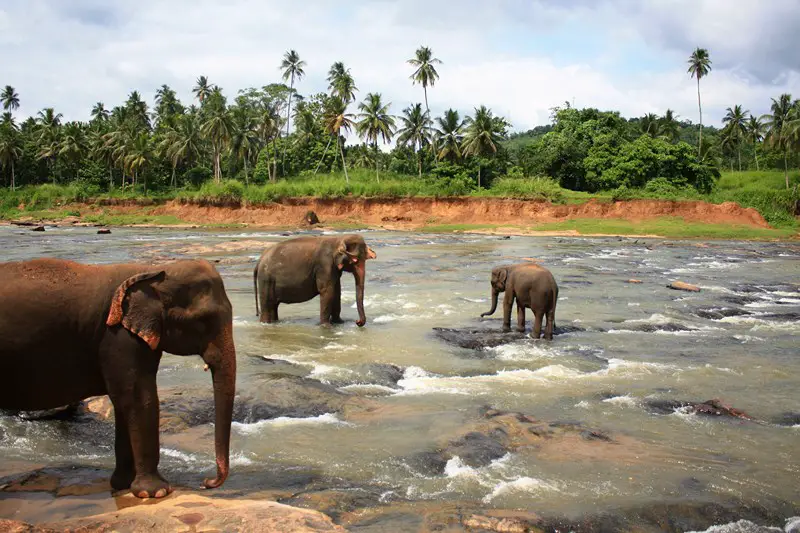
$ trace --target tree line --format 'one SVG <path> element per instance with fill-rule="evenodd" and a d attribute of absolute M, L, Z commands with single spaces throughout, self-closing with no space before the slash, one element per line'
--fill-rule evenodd
<path fill-rule="evenodd" d="M 281 82 L 240 90 L 232 101 L 204 75 L 193 86 L 194 101 L 186 106 L 169 85 L 160 86 L 150 107 L 134 89 L 123 103 L 110 109 L 101 101 L 92 106 L 89 122 L 66 121 L 54 108 L 46 108 L 18 124 L 14 114 L 21 100 L 15 89 L 7 84 L 0 94 L 4 110 L 0 124 L 0 167 L 3 183 L 12 189 L 20 185 L 77 182 L 103 191 L 126 187 L 141 190 L 198 186 L 210 178 L 219 183 L 224 176 L 248 183 L 274 182 L 279 179 L 341 170 L 349 183 L 348 167 L 373 168 L 378 182 L 382 170 L 459 184 L 465 191 L 489 184 L 497 176 L 550 176 L 569 189 L 593 191 L 623 186 L 639 187 L 656 178 L 708 192 L 722 164 L 750 165 L 783 168 L 788 176 L 788 167 L 797 164 L 800 145 L 800 102 L 785 94 L 772 101 L 771 113 L 755 118 L 739 104 L 728 109 L 721 129 L 707 127 L 703 137 L 700 81 L 712 71 L 708 50 L 699 48 L 690 55 L 688 73 L 697 80 L 699 121 L 697 130 L 689 121 L 679 121 L 673 111 L 631 119 L 595 109 L 574 109 L 568 104 L 553 109 L 551 125 L 537 127 L 526 134 L 509 135 L 511 123 L 480 105 L 466 118 L 453 108 L 432 119 L 428 105 L 428 89 L 435 86 L 441 61 L 424 45 L 408 61 L 411 82 L 423 88 L 423 103 L 411 103 L 397 116 L 379 92 L 369 92 L 357 103 L 358 88 L 351 70 L 338 61 L 328 69 L 328 92 L 303 96 L 296 87 L 305 76 L 306 64 L 295 50 L 286 51 L 280 64 Z M 346 145 L 344 136 L 355 133 L 362 143 Z M 393 149 L 384 152 L 379 146 L 393 144 Z"/>

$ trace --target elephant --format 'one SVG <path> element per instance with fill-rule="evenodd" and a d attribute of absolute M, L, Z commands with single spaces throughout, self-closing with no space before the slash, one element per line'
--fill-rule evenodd
<path fill-rule="evenodd" d="M 481 317 L 492 315 L 497 307 L 499 292 L 505 292 L 503 303 L 503 331 L 510 331 L 511 310 L 515 299 L 517 304 L 517 331 L 524 333 L 525 329 L 525 307 L 530 308 L 535 315 L 532 337 L 537 339 L 540 337 L 543 318 L 547 319 L 544 335 L 545 339 L 552 340 L 553 332 L 555 325 L 555 313 L 558 296 L 558 286 L 551 272 L 542 266 L 532 263 L 508 265 L 495 267 L 491 272 L 492 304 L 490 311 L 481 314 Z"/>
<path fill-rule="evenodd" d="M 356 323 L 361 328 L 366 322 L 363 303 L 366 261 L 378 257 L 360 235 L 343 235 L 345 236 L 301 237 L 282 241 L 264 251 L 253 271 L 253 279 L 257 314 L 261 322 L 270 323 L 278 321 L 278 304 L 305 302 L 320 294 L 320 324 L 341 323 L 341 271 L 351 272 L 355 278 L 356 290 L 356 301 L 359 318 Z"/>
<path fill-rule="evenodd" d="M 157 265 L 131 263 L 125 264 L 90 265 L 59 259 L 38 259 L 0 264 L 0 409 L 41 410 L 74 403 L 90 396 L 109 395 L 115 414 L 115 469 L 109 482 L 114 490 L 130 489 L 135 496 L 160 498 L 172 492 L 172 487 L 159 473 L 159 404 L 156 375 L 163 351 L 177 355 L 200 355 L 211 372 L 214 393 L 216 478 L 204 480 L 205 488 L 220 487 L 228 476 L 230 436 L 236 377 L 236 355 L 232 331 L 232 308 L 219 273 L 208 261 L 183 260 Z"/>

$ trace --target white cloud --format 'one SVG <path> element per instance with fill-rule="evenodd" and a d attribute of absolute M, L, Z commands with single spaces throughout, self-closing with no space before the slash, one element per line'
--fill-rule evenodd
<path fill-rule="evenodd" d="M 443 0 L 369 0 L 351 4 L 309 0 L 303 2 L 238 0 L 222 3 L 209 0 L 144 0 L 112 3 L 99 0 L 6 0 L 0 10 L 0 85 L 13 84 L 22 98 L 21 115 L 35 114 L 42 107 L 53 106 L 68 119 L 87 119 L 92 104 L 100 99 L 109 107 L 122 102 L 130 91 L 137 88 L 149 101 L 160 84 L 169 83 L 187 103 L 196 77 L 204 73 L 230 95 L 242 88 L 278 81 L 281 54 L 293 47 L 307 63 L 307 76 L 297 89 L 304 94 L 326 90 L 326 72 L 332 61 L 341 60 L 351 68 L 362 98 L 366 92 L 382 92 L 397 115 L 408 103 L 422 101 L 422 88 L 411 84 L 406 60 L 420 44 L 429 45 L 444 62 L 439 68 L 441 79 L 428 93 L 433 113 L 451 106 L 466 112 L 483 103 L 509 119 L 519 131 L 548 122 L 549 108 L 573 97 L 576 105 L 620 110 L 626 117 L 673 108 L 682 117 L 697 120 L 695 85 L 686 72 L 685 59 L 697 44 L 710 47 L 715 69 L 702 83 L 705 122 L 718 123 L 726 107 L 739 103 L 757 114 L 768 110 L 769 98 L 800 87 L 795 54 L 783 62 L 785 43 L 770 40 L 770 35 L 785 36 L 778 19 L 796 20 L 798 0 L 775 0 L 768 11 L 754 2 L 733 6 L 721 0 L 682 0 L 650 2 L 645 6 L 625 0 L 607 3 L 600 9 L 582 0 L 566 2 L 508 0 L 502 3 L 467 0 L 456 6 Z M 576 20 L 608 41 L 608 53 L 624 55 L 629 47 L 645 42 L 675 67 L 655 71 L 648 65 L 637 66 L 632 75 L 620 75 L 606 58 L 596 59 L 597 50 L 587 50 L 586 59 L 567 59 L 544 50 L 525 54 L 497 41 L 499 35 L 551 30 L 565 19 Z M 762 70 L 778 81 L 772 84 L 750 73 Z M 746 70 L 744 61 L 759 62 Z M 797 49 L 797 37 L 789 41 Z"/>

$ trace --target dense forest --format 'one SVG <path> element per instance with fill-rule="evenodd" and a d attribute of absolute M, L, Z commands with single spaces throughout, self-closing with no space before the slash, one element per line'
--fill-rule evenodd
<path fill-rule="evenodd" d="M 697 80 L 699 124 L 677 117 L 672 110 L 628 119 L 613 111 L 573 108 L 568 102 L 551 110 L 551 123 L 523 133 L 510 133 L 511 122 L 480 105 L 467 117 L 452 109 L 432 118 L 426 101 L 439 76 L 436 67 L 440 62 L 428 47 L 420 47 L 408 62 L 411 83 L 420 85 L 423 103 L 410 103 L 397 116 L 380 93 L 367 93 L 359 99 L 355 77 L 341 61 L 333 64 L 328 72 L 329 92 L 305 95 L 298 91 L 307 66 L 293 49 L 285 54 L 279 68 L 282 82 L 241 90 L 232 98 L 205 76 L 197 78 L 192 103 L 181 102 L 172 88 L 164 84 L 157 90 L 152 107 L 134 90 L 125 101 L 109 109 L 103 102 L 96 102 L 88 122 L 65 121 L 55 108 L 46 108 L 29 118 L 15 117 L 21 99 L 14 88 L 7 84 L 0 95 L 4 110 L 0 124 L 0 183 L 10 188 L 46 183 L 75 183 L 97 193 L 121 188 L 141 192 L 198 187 L 210 179 L 217 183 L 224 178 L 259 184 L 338 171 L 359 168 L 371 169 L 379 183 L 382 170 L 448 185 L 447 190 L 463 194 L 489 185 L 497 178 L 550 178 L 566 189 L 590 192 L 623 188 L 641 188 L 652 182 L 710 192 L 721 169 L 783 169 L 789 187 L 788 170 L 800 166 L 800 102 L 786 93 L 772 100 L 770 113 L 757 118 L 737 103 L 728 109 L 721 128 L 702 126 L 701 80 L 712 71 L 708 51 L 698 48 L 690 56 L 688 74 Z"/>

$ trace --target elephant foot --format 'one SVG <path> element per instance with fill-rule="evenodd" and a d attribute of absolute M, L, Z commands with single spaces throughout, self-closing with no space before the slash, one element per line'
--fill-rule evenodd
<path fill-rule="evenodd" d="M 510 326 L 503 326 L 502 331 L 503 333 L 507 333 L 511 332 L 511 330 Z"/>
<path fill-rule="evenodd" d="M 169 483 L 157 474 L 149 474 L 137 475 L 131 485 L 131 492 L 136 496 L 140 498 L 161 498 L 170 494 L 173 490 Z"/>
<path fill-rule="evenodd" d="M 516 331 L 519 333 L 525 333 L 526 329 L 524 327 L 522 328 L 516 328 Z"/>
<path fill-rule="evenodd" d="M 110 479 L 110 484 L 113 490 L 122 490 L 130 488 L 135 478 L 135 472 L 133 468 L 128 469 L 116 468 Z"/>
<path fill-rule="evenodd" d="M 343 324 L 344 322 L 344 320 L 339 317 L 335 317 L 331 319 L 331 323 L 334 324 Z"/>

